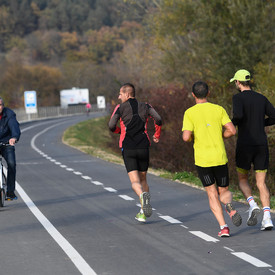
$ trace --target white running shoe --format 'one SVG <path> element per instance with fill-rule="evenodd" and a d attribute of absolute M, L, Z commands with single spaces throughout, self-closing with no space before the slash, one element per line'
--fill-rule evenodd
<path fill-rule="evenodd" d="M 260 209 L 257 204 L 255 205 L 254 206 L 249 208 L 249 214 L 247 222 L 248 227 L 249 226 L 254 226 L 256 225 L 258 221 L 257 220 L 257 216 L 259 215 L 260 211 Z"/>
<path fill-rule="evenodd" d="M 273 224 L 271 218 L 265 218 L 267 219 L 263 219 L 262 222 L 261 229 L 262 231 L 267 230 L 272 230 L 273 226 Z"/>

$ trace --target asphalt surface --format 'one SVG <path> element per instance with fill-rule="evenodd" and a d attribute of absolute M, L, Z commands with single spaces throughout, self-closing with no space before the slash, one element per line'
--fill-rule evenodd
<path fill-rule="evenodd" d="M 260 221 L 255 227 L 248 227 L 246 223 L 248 206 L 244 204 L 234 203 L 243 218 L 243 224 L 239 227 L 234 227 L 227 214 L 225 217 L 231 231 L 231 238 L 217 238 L 219 227 L 209 207 L 206 192 L 149 174 L 148 179 L 154 209 L 153 214 L 145 224 L 137 222 L 134 218 L 139 209 L 137 197 L 131 189 L 128 177 L 124 167 L 85 154 L 62 143 L 62 134 L 67 127 L 87 119 L 86 115 L 74 117 L 33 122 L 21 125 L 22 135 L 20 142 L 16 144 L 17 166 L 17 187 L 18 201 L 6 202 L 5 207 L 0 209 L 1 262 L 0 267 L 0 274 L 40 275 L 57 274 L 105 274 L 126 275 L 137 274 L 275 274 L 275 230 L 267 232 L 260 232 Z M 92 114 L 90 118 L 95 117 L 101 114 Z"/>

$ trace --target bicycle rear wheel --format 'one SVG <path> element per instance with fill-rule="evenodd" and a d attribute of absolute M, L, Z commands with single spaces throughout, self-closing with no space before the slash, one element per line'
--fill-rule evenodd
<path fill-rule="evenodd" d="M 4 188 L 1 188 L 0 195 L 0 207 L 4 207 L 5 199 L 5 194 L 6 196 Z"/>

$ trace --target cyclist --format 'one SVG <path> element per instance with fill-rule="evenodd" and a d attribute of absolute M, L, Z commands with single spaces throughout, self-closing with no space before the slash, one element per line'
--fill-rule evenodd
<path fill-rule="evenodd" d="M 153 136 L 153 142 L 158 143 L 159 141 L 162 122 L 160 116 L 150 104 L 138 102 L 135 98 L 135 87 L 130 83 L 126 83 L 120 88 L 119 99 L 122 104 L 117 105 L 113 113 L 109 122 L 109 127 L 112 132 L 120 134 L 120 138 L 119 145 L 122 150 L 122 154 L 127 172 L 131 182 L 132 188 L 140 199 L 141 205 L 141 209 L 135 218 L 141 222 L 146 222 L 146 217 L 150 217 L 152 213 L 152 209 L 150 202 L 149 185 L 148 187 L 146 176 L 149 164 L 149 151 L 150 141 L 147 132 L 147 123 L 148 117 L 152 117 L 154 119 L 155 129 L 155 133 Z M 120 121 L 120 127 L 116 126 L 119 119 Z"/>
<path fill-rule="evenodd" d="M 14 144 L 19 140 L 21 133 L 20 129 L 19 124 L 16 118 L 16 114 L 10 109 L 4 106 L 4 101 L 0 96 L 0 142 L 8 145 L 1 146 L 0 150 L 3 157 L 7 163 L 8 172 L 7 175 L 7 189 L 6 200 L 16 200 L 17 198 L 15 192 L 16 166 L 15 149 Z"/>

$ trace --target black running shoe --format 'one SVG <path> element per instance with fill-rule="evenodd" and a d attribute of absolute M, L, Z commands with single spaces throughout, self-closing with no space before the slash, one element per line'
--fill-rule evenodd
<path fill-rule="evenodd" d="M 17 200 L 18 198 L 15 194 L 14 192 L 7 192 L 6 199 L 7 200 L 12 201 L 13 200 Z"/>

